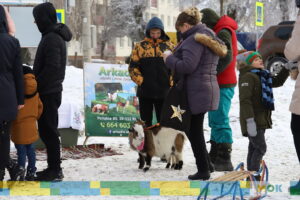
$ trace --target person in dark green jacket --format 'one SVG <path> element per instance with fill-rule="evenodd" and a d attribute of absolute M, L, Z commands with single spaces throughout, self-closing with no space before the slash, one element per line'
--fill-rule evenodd
<path fill-rule="evenodd" d="M 289 75 L 289 70 L 283 68 L 276 76 L 272 76 L 268 70 L 264 70 L 263 62 L 261 55 L 257 52 L 250 51 L 238 56 L 239 63 L 238 67 L 240 72 L 239 77 L 239 83 L 240 117 L 241 130 L 243 135 L 249 138 L 249 142 L 247 160 L 247 167 L 249 171 L 259 171 L 260 163 L 266 151 L 265 130 L 272 128 L 271 112 L 274 110 L 274 101 L 272 87 L 279 87 L 283 85 Z"/>
<path fill-rule="evenodd" d="M 213 10 L 209 8 L 201 9 L 201 13 L 203 14 L 202 23 L 206 24 L 210 28 L 216 33 L 217 37 L 223 41 L 227 48 L 227 54 L 219 59 L 217 67 L 217 78 L 220 89 L 220 99 L 218 109 L 213 111 L 209 111 L 208 115 L 209 125 L 211 129 L 211 135 L 210 140 L 211 146 L 209 154 L 209 157 L 214 166 L 215 171 L 233 171 L 233 165 L 231 161 L 232 143 L 233 143 L 232 132 L 230 125 L 229 113 L 231 106 L 231 102 L 234 95 L 235 86 L 237 85 L 236 68 L 236 57 L 238 53 L 236 31 L 238 28 L 237 22 L 233 19 L 226 15 L 220 16 Z"/>

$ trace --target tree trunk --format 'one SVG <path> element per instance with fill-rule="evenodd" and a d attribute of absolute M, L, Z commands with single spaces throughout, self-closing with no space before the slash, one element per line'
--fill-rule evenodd
<path fill-rule="evenodd" d="M 287 21 L 289 20 L 289 16 L 288 1 L 286 0 L 279 0 L 279 3 L 280 9 L 282 13 L 282 21 Z"/>
<path fill-rule="evenodd" d="M 223 16 L 224 14 L 224 0 L 220 0 L 220 16 Z"/>
<path fill-rule="evenodd" d="M 106 42 L 102 40 L 100 43 L 100 58 L 103 59 L 104 59 L 104 53 Z"/>
<path fill-rule="evenodd" d="M 83 53 L 83 58 L 84 62 L 90 62 L 91 60 L 91 28 L 90 30 L 91 19 L 90 0 L 81 0 L 82 15 L 83 19 L 82 32 Z"/>

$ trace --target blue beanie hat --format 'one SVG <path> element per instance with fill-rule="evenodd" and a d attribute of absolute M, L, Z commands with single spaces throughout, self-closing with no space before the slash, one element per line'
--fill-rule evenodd
<path fill-rule="evenodd" d="M 146 31 L 146 36 L 149 37 L 150 37 L 150 31 L 151 29 L 155 29 L 156 28 L 161 30 L 162 31 L 162 35 L 165 35 L 164 30 L 164 26 L 161 20 L 157 17 L 153 17 L 153 19 L 152 17 L 148 23 L 147 22 Z"/>

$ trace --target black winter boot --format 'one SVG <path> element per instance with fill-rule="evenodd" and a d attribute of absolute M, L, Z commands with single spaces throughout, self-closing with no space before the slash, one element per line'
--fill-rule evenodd
<path fill-rule="evenodd" d="M 13 172 L 11 177 L 11 181 L 23 181 L 25 180 L 24 176 L 25 178 L 25 171 L 24 167 L 20 166 L 18 166 Z"/>
<path fill-rule="evenodd" d="M 3 181 L 4 179 L 5 173 L 5 169 L 0 169 L 0 181 Z"/>
<path fill-rule="evenodd" d="M 213 164 L 217 158 L 218 152 L 218 147 L 216 142 L 211 140 L 208 142 L 212 145 L 211 146 L 209 154 L 210 160 Z"/>
<path fill-rule="evenodd" d="M 190 180 L 208 180 L 210 178 L 210 174 L 207 170 L 207 172 L 199 172 L 198 170 L 198 172 L 192 175 L 189 175 L 188 178 Z"/>
<path fill-rule="evenodd" d="M 217 156 L 215 161 L 214 162 L 215 171 L 233 171 L 233 166 L 231 161 L 231 157 L 232 145 L 229 143 L 218 143 L 217 146 Z"/>
<path fill-rule="evenodd" d="M 211 159 L 209 155 L 207 156 L 209 169 L 210 173 L 213 173 L 215 170 L 213 162 L 212 163 Z"/>
<path fill-rule="evenodd" d="M 17 174 L 18 169 L 18 165 L 16 161 L 17 160 L 14 160 L 10 158 L 8 163 L 7 167 L 6 167 L 9 173 L 10 177 L 10 179 L 14 179 L 16 172 Z"/>
<path fill-rule="evenodd" d="M 34 181 L 36 178 L 36 168 L 32 169 L 27 169 L 27 170 L 25 178 L 26 181 Z"/>

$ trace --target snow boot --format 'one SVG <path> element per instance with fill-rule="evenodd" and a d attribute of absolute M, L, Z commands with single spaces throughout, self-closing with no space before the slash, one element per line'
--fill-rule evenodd
<path fill-rule="evenodd" d="M 17 166 L 12 172 L 11 181 L 22 181 L 26 180 L 24 179 L 25 175 L 25 171 L 24 167 L 20 166 Z"/>
<path fill-rule="evenodd" d="M 37 181 L 62 181 L 64 177 L 62 170 L 63 169 L 57 169 L 47 168 L 47 169 L 41 172 L 37 172 L 36 174 L 38 176 L 34 179 Z"/>
<path fill-rule="evenodd" d="M 211 140 L 207 143 L 210 143 L 211 145 L 210 151 L 209 154 L 210 160 L 213 164 L 214 163 L 217 157 L 218 153 L 218 147 L 216 142 Z"/>
<path fill-rule="evenodd" d="M 189 175 L 188 178 L 190 180 L 208 180 L 210 177 L 210 173 L 209 171 L 203 172 L 199 172 L 198 170 L 198 172 L 192 175 Z"/>
<path fill-rule="evenodd" d="M 10 177 L 10 179 L 13 179 L 14 178 L 14 174 L 16 174 L 18 170 L 18 165 L 16 161 L 17 160 L 14 160 L 10 158 L 8 163 L 7 167 L 6 167 L 9 173 Z"/>
<path fill-rule="evenodd" d="M 26 181 L 34 181 L 36 178 L 36 168 L 31 169 L 27 168 L 27 170 L 25 178 Z"/>
<path fill-rule="evenodd" d="M 300 195 L 300 179 L 297 184 L 293 186 L 289 187 L 290 196 L 291 195 Z"/>
<path fill-rule="evenodd" d="M 207 154 L 208 164 L 210 173 L 213 173 L 215 170 L 213 162 L 212 162 L 210 157 L 208 153 Z"/>
<path fill-rule="evenodd" d="M 214 162 L 215 171 L 233 171 L 233 166 L 231 161 L 231 157 L 232 145 L 229 143 L 217 143 L 217 156 Z"/>

